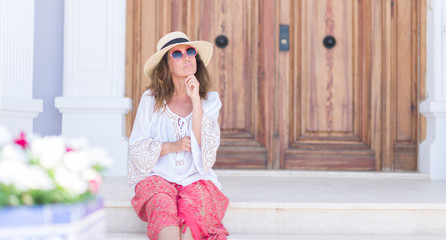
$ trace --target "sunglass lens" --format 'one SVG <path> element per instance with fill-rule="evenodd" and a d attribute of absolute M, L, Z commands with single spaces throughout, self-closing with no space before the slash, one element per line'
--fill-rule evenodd
<path fill-rule="evenodd" d="M 173 59 L 176 60 L 181 59 L 182 57 L 182 52 L 178 50 L 175 51 L 171 53 L 173 54 L 171 54 Z"/>
<path fill-rule="evenodd" d="M 195 48 L 191 47 L 187 49 L 186 52 L 187 56 L 192 57 L 196 56 L 197 53 Z"/>

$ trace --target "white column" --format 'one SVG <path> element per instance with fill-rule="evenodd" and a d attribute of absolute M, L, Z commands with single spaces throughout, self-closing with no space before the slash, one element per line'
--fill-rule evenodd
<path fill-rule="evenodd" d="M 0 125 L 6 126 L 12 134 L 17 134 L 19 131 L 32 132 L 33 126 L 33 120 L 43 108 L 42 100 L 32 99 L 33 77 L 33 61 L 34 39 L 34 0 L 1 0 L 0 3 Z"/>
<path fill-rule="evenodd" d="M 421 113 L 425 115 L 427 119 L 427 138 L 420 146 L 420 157 L 419 168 L 421 172 L 430 173 L 431 179 L 436 180 L 446 180 L 446 1 L 442 0 L 429 0 L 427 8 L 427 74 L 426 78 L 427 98 L 420 106 Z"/>
<path fill-rule="evenodd" d="M 64 31 L 64 62 L 63 97 L 56 98 L 55 105 L 62 114 L 62 135 L 71 137 L 80 136 L 88 137 L 90 144 L 106 148 L 114 161 L 114 166 L 106 173 L 110 176 L 122 176 L 127 174 L 127 166 L 128 144 L 125 135 L 125 115 L 131 108 L 131 100 L 124 97 L 125 85 L 125 26 L 126 0 L 65 0 Z"/>

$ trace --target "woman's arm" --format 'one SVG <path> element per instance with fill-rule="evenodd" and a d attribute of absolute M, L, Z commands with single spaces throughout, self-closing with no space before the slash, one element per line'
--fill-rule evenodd
<path fill-rule="evenodd" d="M 201 103 L 201 100 L 198 96 L 198 99 L 193 99 L 192 102 L 193 106 L 192 125 L 192 129 L 197 141 L 199 146 L 201 146 L 201 126 L 203 114 L 203 111 Z"/>
<path fill-rule="evenodd" d="M 191 99 L 193 107 L 192 124 L 192 129 L 197 141 L 199 146 L 201 146 L 201 124 L 203 113 L 203 111 L 201 103 L 201 99 L 199 95 L 199 83 L 195 76 L 191 75 L 186 78 L 186 92 L 187 94 Z"/>

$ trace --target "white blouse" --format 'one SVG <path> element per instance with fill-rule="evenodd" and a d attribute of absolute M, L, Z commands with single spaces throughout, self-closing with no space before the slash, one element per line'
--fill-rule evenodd
<path fill-rule="evenodd" d="M 150 91 L 146 90 L 142 96 L 140 101 L 129 142 L 128 177 L 128 181 L 129 185 L 133 185 L 149 176 L 156 175 L 160 176 L 169 181 L 184 186 L 188 185 L 199 180 L 210 180 L 220 189 L 221 185 L 218 181 L 216 175 L 212 169 L 216 159 L 216 153 L 220 143 L 220 128 L 217 121 L 222 104 L 220 100 L 217 92 L 209 92 L 206 100 L 202 101 L 203 115 L 201 125 L 201 148 L 198 144 L 192 130 L 192 113 L 185 117 L 181 117 L 172 112 L 167 105 L 154 113 L 155 98 L 150 95 Z M 167 142 L 175 142 L 186 136 L 190 136 L 191 140 L 191 152 L 175 152 L 160 156 L 162 143 Z"/>

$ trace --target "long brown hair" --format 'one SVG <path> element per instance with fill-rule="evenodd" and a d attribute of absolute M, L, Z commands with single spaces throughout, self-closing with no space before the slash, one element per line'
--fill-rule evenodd
<path fill-rule="evenodd" d="M 150 78 L 151 80 L 146 90 L 148 89 L 151 91 L 151 95 L 155 97 L 155 101 L 154 112 L 164 107 L 164 100 L 167 104 L 171 101 L 174 91 L 174 87 L 168 64 L 168 54 L 166 53 L 163 57 L 159 63 L 150 74 Z M 210 77 L 209 73 L 202 60 L 199 54 L 196 55 L 197 70 L 195 76 L 199 82 L 199 92 L 200 98 L 204 100 L 207 99 L 207 95 L 211 88 L 211 84 Z"/>

